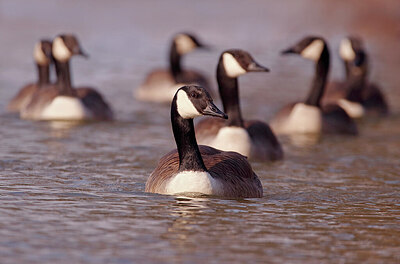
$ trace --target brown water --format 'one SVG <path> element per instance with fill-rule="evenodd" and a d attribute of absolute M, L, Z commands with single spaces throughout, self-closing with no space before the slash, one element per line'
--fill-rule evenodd
<path fill-rule="evenodd" d="M 0 263 L 400 263 L 400 74 L 400 2 L 396 0 L 332 1 L 305 0 L 299 1 L 76 1 L 39 1 L 1 0 L 0 6 L 0 169 Z M 330 77 L 341 78 L 343 71 L 336 52 L 341 38 L 351 32 L 364 37 L 372 60 L 371 78 L 383 87 L 393 112 L 389 118 L 382 120 L 369 120 L 360 124 L 360 137 L 325 137 L 317 144 L 298 147 L 299 139 L 282 138 L 286 157 L 284 161 L 271 164 L 253 163 L 254 169 L 262 180 L 265 196 L 261 199 L 227 200 L 212 198 L 187 198 L 144 193 L 144 184 L 161 155 L 174 148 L 167 107 L 135 102 L 130 94 L 152 67 L 166 64 L 167 43 L 172 34 L 181 30 L 194 30 L 203 41 L 215 47 L 211 52 L 197 52 L 189 55 L 184 62 L 213 76 L 218 55 L 223 49 L 237 47 L 250 51 L 257 61 L 273 70 L 268 74 L 250 74 L 240 78 L 244 116 L 268 120 L 284 103 L 303 98 L 307 92 L 313 68 L 311 63 L 295 57 L 281 57 L 278 52 L 307 34 L 323 34 L 331 44 L 333 63 Z M 71 124 L 21 121 L 15 116 L 4 113 L 5 105 L 21 86 L 35 77 L 31 57 L 33 44 L 41 36 L 51 37 L 60 32 L 76 32 L 84 48 L 91 55 L 90 60 L 73 59 L 74 84 L 90 84 L 98 87 L 115 109 L 118 121 L 110 123 Z"/>

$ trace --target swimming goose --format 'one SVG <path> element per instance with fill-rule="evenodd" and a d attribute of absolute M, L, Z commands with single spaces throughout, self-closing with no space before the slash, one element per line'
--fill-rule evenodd
<path fill-rule="evenodd" d="M 207 89 L 210 94 L 211 92 L 209 83 L 205 77 L 201 73 L 191 70 L 183 69 L 181 62 L 183 55 L 187 54 L 198 48 L 206 48 L 206 46 L 199 42 L 197 38 L 193 35 L 188 33 L 180 33 L 175 35 L 172 41 L 169 54 L 169 69 L 157 69 L 148 74 L 143 84 L 134 91 L 134 95 L 137 100 L 155 102 L 170 103 L 177 89 L 185 84 L 197 84 Z"/>
<path fill-rule="evenodd" d="M 284 54 L 298 54 L 307 59 L 314 61 L 316 65 L 316 70 L 310 93 L 304 102 L 298 102 L 290 104 L 279 111 L 275 116 L 270 123 L 273 131 L 278 134 L 315 133 L 329 133 L 350 134 L 354 135 L 358 133 L 356 124 L 341 107 L 336 104 L 332 104 L 321 107 L 320 101 L 323 95 L 328 75 L 330 59 L 328 46 L 323 38 L 310 36 L 303 39 L 294 46 L 282 52 Z"/>
<path fill-rule="evenodd" d="M 37 69 L 38 79 L 36 83 L 32 83 L 28 84 L 22 88 L 8 104 L 7 109 L 10 112 L 19 112 L 23 108 L 29 103 L 31 99 L 33 94 L 38 90 L 50 84 L 50 65 L 52 61 L 51 51 L 52 47 L 52 42 L 48 40 L 41 40 L 35 45 L 33 53 L 34 60 L 36 64 Z"/>
<path fill-rule="evenodd" d="M 179 88 L 172 101 L 171 108 L 171 119 L 174 137 L 177 145 L 177 149 L 170 152 L 161 158 L 156 168 L 152 173 L 146 183 L 145 192 L 165 194 L 196 193 L 211 195 L 228 198 L 262 197 L 263 191 L 261 183 L 257 176 L 252 169 L 246 158 L 240 154 L 235 152 L 225 152 L 206 146 L 198 146 L 196 140 L 193 122 L 193 118 L 204 115 L 214 116 L 226 119 L 228 117 L 215 106 L 212 99 L 208 93 L 204 88 L 193 85 Z"/>
<path fill-rule="evenodd" d="M 219 92 L 224 106 L 224 111 L 228 114 L 229 118 L 226 122 L 224 120 L 208 118 L 202 120 L 197 124 L 196 129 L 197 137 L 200 144 L 208 145 L 226 151 L 234 151 L 253 159 L 262 160 L 278 160 L 283 158 L 283 152 L 280 144 L 268 125 L 264 122 L 256 120 L 243 120 L 240 108 L 239 97 L 238 77 L 249 72 L 268 72 L 269 70 L 255 62 L 251 55 L 245 51 L 237 49 L 232 49 L 223 52 L 220 57 L 217 68 L 217 80 L 219 88 Z"/>
<path fill-rule="evenodd" d="M 344 63 L 346 74 L 346 79 L 342 82 L 334 82 L 327 86 L 327 90 L 322 100 L 322 104 L 328 104 L 333 102 L 337 102 L 352 118 L 362 118 L 365 114 L 372 115 L 386 115 L 389 111 L 388 105 L 382 92 L 378 85 L 368 82 L 368 57 L 361 39 L 353 36 L 349 36 L 341 41 L 339 52 L 340 56 Z"/>
<path fill-rule="evenodd" d="M 74 35 L 69 35 L 60 35 L 53 40 L 52 52 L 56 67 L 57 77 L 57 82 L 56 84 L 41 90 L 34 94 L 31 101 L 26 108 L 21 111 L 21 117 L 25 119 L 42 120 L 110 120 L 114 117 L 112 111 L 99 92 L 92 88 L 88 87 L 79 88 L 74 88 L 71 83 L 69 60 L 75 55 L 87 56 L 82 50 L 77 39 Z"/>

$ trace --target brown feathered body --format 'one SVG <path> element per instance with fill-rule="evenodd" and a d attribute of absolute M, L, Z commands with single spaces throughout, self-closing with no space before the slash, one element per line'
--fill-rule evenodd
<path fill-rule="evenodd" d="M 90 113 L 93 120 L 113 120 L 113 113 L 111 109 L 107 103 L 103 98 L 99 92 L 93 88 L 89 87 L 79 87 L 75 89 L 74 88 L 75 96 L 81 100 L 83 104 Z M 40 120 L 44 110 L 56 97 L 60 95 L 60 88 L 55 84 L 53 85 L 49 85 L 42 88 L 35 92 L 30 101 L 28 105 L 21 110 L 21 117 L 25 119 Z"/>
<path fill-rule="evenodd" d="M 235 152 L 224 152 L 211 147 L 199 145 L 199 149 L 205 165 L 210 175 L 220 183 L 221 187 L 218 193 L 212 194 L 215 195 L 230 198 L 253 198 L 262 197 L 263 191 L 261 183 L 257 176 L 253 171 L 250 164 L 245 157 Z M 161 158 L 156 168 L 152 173 L 146 183 L 146 192 L 158 193 L 163 194 L 167 194 L 167 185 L 179 171 L 179 158 L 177 150 L 173 150 Z"/>
<path fill-rule="evenodd" d="M 32 84 L 25 85 L 13 98 L 9 103 L 6 109 L 10 112 L 18 112 L 29 104 L 30 100 L 31 100 L 34 93 L 39 90 L 40 86 L 36 83 L 30 83 Z"/>
<path fill-rule="evenodd" d="M 20 114 L 21 118 L 26 119 L 36 120 L 40 120 L 41 115 L 43 111 L 52 101 L 58 94 L 59 96 L 59 90 L 57 86 L 58 85 L 47 85 L 47 86 L 37 90 L 32 96 L 31 100 L 30 101 L 26 106 L 21 109 Z"/>

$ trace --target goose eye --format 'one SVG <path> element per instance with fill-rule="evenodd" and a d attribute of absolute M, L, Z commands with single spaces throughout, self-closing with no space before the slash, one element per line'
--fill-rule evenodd
<path fill-rule="evenodd" d="M 190 95 L 190 97 L 195 98 L 199 97 L 198 96 L 198 94 L 194 92 L 191 92 Z"/>

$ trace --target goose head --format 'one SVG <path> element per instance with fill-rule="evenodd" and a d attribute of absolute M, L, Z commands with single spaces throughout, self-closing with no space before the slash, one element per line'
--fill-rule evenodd
<path fill-rule="evenodd" d="M 184 86 L 178 89 L 173 100 L 176 104 L 176 111 L 182 118 L 187 119 L 192 119 L 196 117 L 205 115 L 218 117 L 226 119 L 229 117 L 216 107 L 211 97 L 207 91 L 202 87 L 194 85 L 187 85 L 189 86 Z"/>
<path fill-rule="evenodd" d="M 197 37 L 192 34 L 188 33 L 180 33 L 175 35 L 173 39 L 173 43 L 175 46 L 176 50 L 179 55 L 183 55 L 189 53 L 197 48 L 204 48 L 204 49 L 208 48 L 208 47 L 199 41 Z"/>
<path fill-rule="evenodd" d="M 53 44 L 52 49 L 53 55 L 56 60 L 62 62 L 67 62 L 71 57 L 75 55 L 79 55 L 84 57 L 88 57 L 88 56 L 82 49 L 77 38 L 74 35 L 70 34 L 60 34 L 62 35 L 58 35 L 53 41 Z"/>
<path fill-rule="evenodd" d="M 340 58 L 344 61 L 347 71 L 352 74 L 356 75 L 360 75 L 366 72 L 368 67 L 367 62 L 367 55 L 365 50 L 361 39 L 354 36 L 350 36 L 343 39 L 340 44 L 339 52 Z"/>
<path fill-rule="evenodd" d="M 282 51 L 282 54 L 286 55 L 287 54 L 298 54 L 304 58 L 317 62 L 320 58 L 322 54 L 322 53 L 327 47 L 327 45 L 324 39 L 320 37 L 314 36 L 309 36 L 304 38 L 294 45 L 285 50 Z"/>
<path fill-rule="evenodd" d="M 225 71 L 228 77 L 235 78 L 248 72 L 269 72 L 269 69 L 257 63 L 249 53 L 243 50 L 237 49 L 231 49 L 223 52 L 220 58 L 220 63 L 222 63 Z"/>
<path fill-rule="evenodd" d="M 48 40 L 41 40 L 34 46 L 33 56 L 36 63 L 41 66 L 46 66 L 50 65 L 52 58 L 52 42 Z"/>

